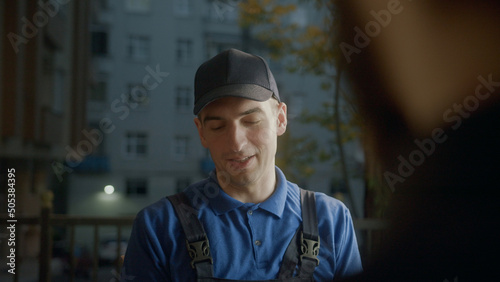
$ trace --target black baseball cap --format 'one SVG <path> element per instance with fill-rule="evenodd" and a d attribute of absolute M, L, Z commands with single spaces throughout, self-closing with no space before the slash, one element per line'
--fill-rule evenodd
<path fill-rule="evenodd" d="M 276 82 L 267 64 L 262 57 L 246 53 L 236 49 L 230 49 L 220 53 L 202 64 L 198 69 L 195 76 L 195 98 L 193 114 L 197 115 L 207 105 L 211 102 L 219 98 L 226 97 L 240 97 L 258 101 L 265 101 L 274 96 L 280 102 L 280 98 Z"/>

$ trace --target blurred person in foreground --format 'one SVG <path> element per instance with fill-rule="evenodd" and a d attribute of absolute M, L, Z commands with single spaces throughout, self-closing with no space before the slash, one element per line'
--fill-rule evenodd
<path fill-rule="evenodd" d="M 121 278 L 125 281 L 214 281 L 218 278 L 230 279 L 293 281 L 326 281 L 359 273 L 362 269 L 357 243 L 349 211 L 341 202 L 322 193 L 307 191 L 286 180 L 285 176 L 275 164 L 278 137 L 284 133 L 287 125 L 286 106 L 281 100 L 274 78 L 266 62 L 260 57 L 231 48 L 210 59 L 198 68 L 195 78 L 195 92 L 194 119 L 202 145 L 209 150 L 216 167 L 207 178 L 188 187 L 181 193 L 164 198 L 139 212 L 135 221 L 126 254 Z"/>
<path fill-rule="evenodd" d="M 379 177 L 394 193 L 387 214 L 391 221 L 391 226 L 378 251 L 362 274 L 351 281 L 497 281 L 500 273 L 500 206 L 498 192 L 500 185 L 500 1 L 415 1 L 375 0 L 371 1 L 337 1 L 340 20 L 340 42 L 347 69 L 366 125 L 365 138 L 370 158 L 379 165 Z"/>

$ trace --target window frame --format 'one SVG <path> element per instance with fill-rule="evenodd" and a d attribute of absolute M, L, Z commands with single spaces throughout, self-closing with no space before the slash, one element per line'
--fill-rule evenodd
<path fill-rule="evenodd" d="M 127 159 L 147 159 L 149 152 L 149 137 L 148 133 L 140 131 L 126 131 L 124 138 L 122 152 L 123 150 L 123 157 Z M 139 146 L 144 146 L 144 153 L 139 153 Z M 129 150 L 129 145 L 130 147 L 131 150 Z"/>
<path fill-rule="evenodd" d="M 149 187 L 148 179 L 144 177 L 134 177 L 132 178 L 127 178 L 125 181 L 125 195 L 128 197 L 146 197 L 148 194 L 148 185 Z M 141 187 L 141 191 L 139 190 Z"/>
<path fill-rule="evenodd" d="M 148 61 L 151 57 L 151 39 L 149 36 L 145 35 L 130 34 L 128 37 L 127 54 L 128 59 L 135 61 L 142 62 Z"/>
<path fill-rule="evenodd" d="M 172 159 L 176 161 L 183 161 L 187 159 L 188 159 L 190 153 L 189 150 L 189 144 L 191 140 L 190 136 L 186 135 L 177 135 L 173 137 L 172 155 Z"/>
<path fill-rule="evenodd" d="M 176 53 L 175 55 L 177 64 L 185 65 L 191 63 L 193 59 L 193 40 L 186 38 L 178 38 L 176 42 Z"/>

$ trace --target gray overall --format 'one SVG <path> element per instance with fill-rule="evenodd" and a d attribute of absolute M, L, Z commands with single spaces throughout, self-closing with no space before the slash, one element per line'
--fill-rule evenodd
<path fill-rule="evenodd" d="M 279 274 L 277 279 L 265 281 L 313 281 L 313 273 L 320 260 L 317 257 L 319 253 L 320 241 L 318 229 L 318 222 L 316 212 L 315 196 L 314 192 L 301 189 L 301 197 L 302 224 L 297 230 L 288 247 L 285 252 Z M 187 196 L 183 192 L 167 197 L 173 205 L 181 224 L 186 237 L 188 251 L 191 258 L 192 258 L 191 265 L 197 275 L 197 281 L 236 281 L 232 280 L 213 278 L 213 260 L 210 253 L 210 249 L 208 239 L 202 224 L 198 218 L 196 210 L 192 208 L 191 204 Z"/>

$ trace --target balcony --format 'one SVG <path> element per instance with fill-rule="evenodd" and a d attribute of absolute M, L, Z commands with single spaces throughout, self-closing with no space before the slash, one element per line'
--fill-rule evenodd
<path fill-rule="evenodd" d="M 86 173 L 102 173 L 109 172 L 110 170 L 110 165 L 109 158 L 106 156 L 98 156 L 90 155 L 86 157 L 85 158 L 78 166 L 74 167 L 75 172 Z"/>

